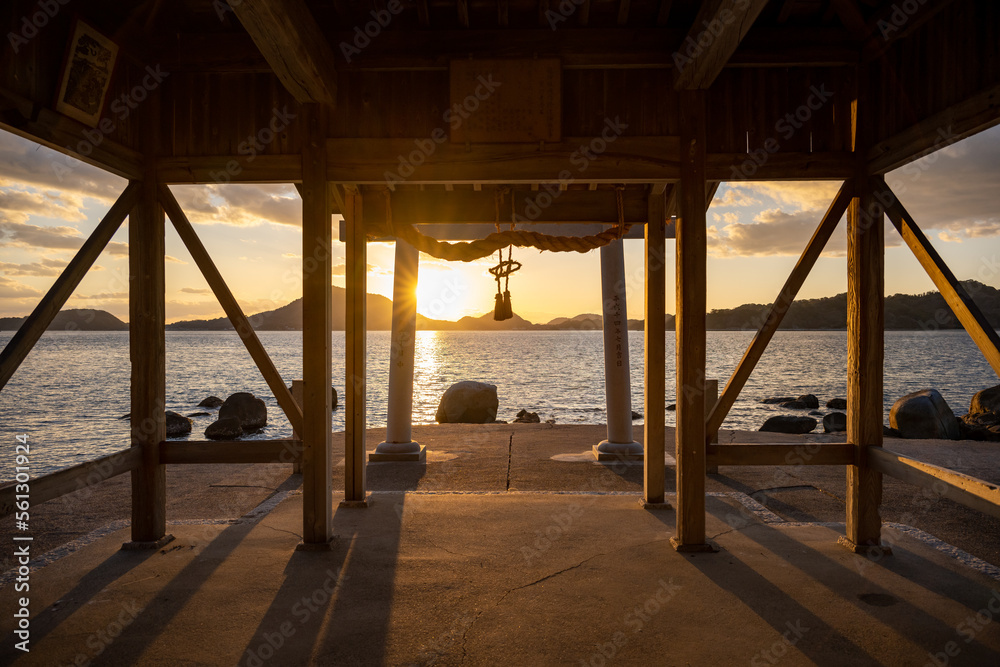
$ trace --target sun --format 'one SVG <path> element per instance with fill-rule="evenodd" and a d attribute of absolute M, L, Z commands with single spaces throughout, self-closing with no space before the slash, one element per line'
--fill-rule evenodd
<path fill-rule="evenodd" d="M 418 278 L 417 295 L 417 309 L 419 313 L 431 319 L 448 320 L 456 320 L 466 315 L 478 315 L 492 307 L 492 303 L 487 303 L 485 298 L 478 298 L 480 290 L 477 284 L 476 276 L 467 267 L 455 268 L 439 268 L 421 267 Z"/>

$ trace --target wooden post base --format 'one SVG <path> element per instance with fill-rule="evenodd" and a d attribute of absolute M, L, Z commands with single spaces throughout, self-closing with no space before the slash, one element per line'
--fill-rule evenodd
<path fill-rule="evenodd" d="M 715 544 L 707 539 L 705 543 L 693 544 L 683 544 L 675 537 L 671 537 L 670 542 L 675 551 L 681 553 L 715 553 L 720 551 L 720 548 Z"/>
<path fill-rule="evenodd" d="M 175 539 L 172 534 L 167 534 L 162 537 L 153 541 L 131 541 L 123 543 L 121 549 L 123 551 L 133 551 L 156 550 L 161 548 Z"/>
<path fill-rule="evenodd" d="M 592 447 L 595 456 L 598 461 L 642 461 L 644 458 L 643 446 L 637 442 L 625 443 L 612 443 L 606 440 Z"/>
<path fill-rule="evenodd" d="M 300 542 L 295 548 L 296 551 L 311 552 L 329 552 L 334 550 L 337 542 L 337 538 L 331 538 L 329 541 L 313 543 Z"/>
<path fill-rule="evenodd" d="M 647 502 L 644 500 L 639 500 L 638 502 L 640 506 L 644 509 L 649 510 L 666 510 L 673 509 L 673 505 L 667 501 L 656 503 Z"/>
<path fill-rule="evenodd" d="M 355 508 L 367 508 L 371 506 L 372 501 L 371 494 L 368 494 L 364 500 L 343 500 L 339 503 L 339 507 L 348 509 Z"/>
<path fill-rule="evenodd" d="M 845 536 L 838 537 L 838 544 L 857 554 L 865 555 L 869 557 L 879 557 L 892 555 L 892 551 L 891 547 L 881 544 L 858 544 Z"/>
<path fill-rule="evenodd" d="M 379 444 L 375 451 L 371 452 L 368 456 L 369 463 L 386 462 L 412 462 L 426 464 L 426 447 L 415 442 L 407 443 L 386 443 L 384 442 Z M 393 449 L 402 449 L 405 451 L 390 451 Z M 389 451 L 379 451 L 379 449 L 387 450 Z"/>

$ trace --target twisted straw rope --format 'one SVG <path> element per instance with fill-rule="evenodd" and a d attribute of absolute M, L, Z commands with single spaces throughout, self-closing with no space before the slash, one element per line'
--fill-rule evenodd
<path fill-rule="evenodd" d="M 602 247 L 622 238 L 632 226 L 624 223 L 622 196 L 620 189 L 617 194 L 619 213 L 619 224 L 598 234 L 580 237 L 566 236 L 554 236 L 526 230 L 511 230 L 492 233 L 482 239 L 470 242 L 451 243 L 438 240 L 423 234 L 410 224 L 402 225 L 394 224 L 387 205 L 387 222 L 391 233 L 396 237 L 405 241 L 420 251 L 442 260 L 470 262 L 491 255 L 500 249 L 512 245 L 519 247 L 533 247 L 543 251 L 585 253 L 591 250 Z"/>

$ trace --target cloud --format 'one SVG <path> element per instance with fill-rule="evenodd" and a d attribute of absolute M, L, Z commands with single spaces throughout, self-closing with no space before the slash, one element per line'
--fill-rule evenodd
<path fill-rule="evenodd" d="M 817 209 L 788 213 L 778 209 L 766 209 L 756 216 L 753 223 L 725 225 L 721 230 L 711 226 L 708 231 L 708 245 L 710 254 L 717 257 L 800 255 L 822 218 L 824 211 Z M 846 222 L 842 219 L 837 229 L 827 244 L 823 254 L 827 256 L 846 256 Z M 889 247 L 899 245 L 901 241 L 886 221 L 885 245 Z"/>
<path fill-rule="evenodd" d="M 7 132 L 0 130 L 0 188 L 18 184 L 59 193 L 60 198 L 72 195 L 78 199 L 91 198 L 110 203 L 116 200 L 128 182 L 124 179 Z"/>
<path fill-rule="evenodd" d="M 931 154 L 915 162 L 887 174 L 886 182 L 922 229 L 949 232 L 949 241 L 961 238 L 980 238 L 1000 236 L 1000 210 L 997 205 L 996 185 L 1000 180 L 1000 126 L 992 129 Z"/>
<path fill-rule="evenodd" d="M 42 296 L 43 292 L 37 289 L 4 276 L 0 276 L 0 298 L 6 299 Z"/>
<path fill-rule="evenodd" d="M 962 238 L 954 234 L 947 232 L 943 231 L 938 234 L 939 239 L 945 242 L 953 242 L 960 243 L 964 240 Z"/>
<path fill-rule="evenodd" d="M 67 265 L 66 261 L 44 258 L 39 261 L 26 264 L 21 264 L 5 262 L 0 262 L 0 269 L 6 276 L 58 276 Z M 104 268 L 96 265 L 91 270 L 101 270 Z"/>
<path fill-rule="evenodd" d="M 807 211 L 813 209 L 821 209 L 825 210 L 833 199 L 841 185 L 838 181 L 772 181 L 770 182 L 748 182 L 741 186 L 745 188 L 772 199 L 779 207 L 792 209 L 798 211 Z"/>
<path fill-rule="evenodd" d="M 295 226 L 301 226 L 301 201 L 292 187 L 283 185 L 257 185 L 241 184 L 214 185 L 175 186 L 171 189 L 181 207 L 192 222 L 199 224 L 222 224 L 242 227 L 257 226 L 266 223 Z"/>
<path fill-rule="evenodd" d="M 129 297 L 129 292 L 106 292 L 89 295 L 74 295 L 72 298 L 82 300 L 105 301 L 127 301 Z"/>
<path fill-rule="evenodd" d="M 721 193 L 717 193 L 711 204 L 714 207 L 740 207 L 758 205 L 762 202 L 754 198 L 742 189 L 727 185 L 723 185 L 720 189 Z"/>
<path fill-rule="evenodd" d="M 179 290 L 180 292 L 189 294 L 202 295 L 208 295 L 213 294 L 211 290 L 207 288 L 198 288 L 184 287 Z"/>
<path fill-rule="evenodd" d="M 76 250 L 81 246 L 84 240 L 76 228 L 67 226 L 59 226 L 55 227 L 41 226 L 7 220 L 0 220 L 0 244 L 9 246 L 39 248 L 38 247 L 62 250 Z"/>

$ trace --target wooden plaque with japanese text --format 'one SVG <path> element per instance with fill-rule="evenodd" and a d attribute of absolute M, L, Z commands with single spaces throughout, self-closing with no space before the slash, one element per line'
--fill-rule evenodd
<path fill-rule="evenodd" d="M 449 125 L 451 141 L 460 144 L 471 143 L 555 142 L 561 140 L 561 65 L 559 59 L 547 59 L 501 60 L 453 60 L 450 69 L 450 106 L 444 115 Z"/>

